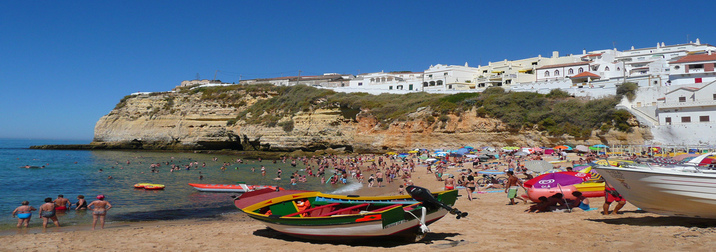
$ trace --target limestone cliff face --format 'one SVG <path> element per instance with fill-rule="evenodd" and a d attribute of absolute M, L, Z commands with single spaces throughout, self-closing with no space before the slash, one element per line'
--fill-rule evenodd
<path fill-rule="evenodd" d="M 425 116 L 432 113 L 429 108 L 422 108 L 408 116 L 409 120 L 388 124 L 379 122 L 366 111 L 362 111 L 353 118 L 346 118 L 340 108 L 299 112 L 290 117 L 284 117 L 274 126 L 249 124 L 241 120 L 231 123 L 244 109 L 260 100 L 271 96 L 266 93 L 248 93 L 244 91 L 230 91 L 210 97 L 203 93 L 175 92 L 128 97 L 119 103 L 116 108 L 97 122 L 93 144 L 98 146 L 146 149 L 221 149 L 278 151 L 311 150 L 330 148 L 344 148 L 349 151 L 366 152 L 378 152 L 386 150 L 404 150 L 418 148 L 458 148 L 465 145 L 480 146 L 552 146 L 562 144 L 644 144 L 645 139 L 650 139 L 649 129 L 635 127 L 632 133 L 612 131 L 602 134 L 595 130 L 589 139 L 575 139 L 569 136 L 554 137 L 535 130 L 509 131 L 500 120 L 477 117 L 474 111 L 463 112 L 459 115 L 448 115 L 449 120 L 425 120 Z"/>

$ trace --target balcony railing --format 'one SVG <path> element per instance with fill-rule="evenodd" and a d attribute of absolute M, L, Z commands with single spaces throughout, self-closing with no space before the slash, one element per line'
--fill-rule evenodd
<path fill-rule="evenodd" d="M 706 101 L 697 101 L 675 102 L 669 102 L 658 104 L 657 103 L 658 108 L 662 109 L 673 108 L 696 107 L 705 106 L 716 106 L 716 100 L 708 100 Z"/>

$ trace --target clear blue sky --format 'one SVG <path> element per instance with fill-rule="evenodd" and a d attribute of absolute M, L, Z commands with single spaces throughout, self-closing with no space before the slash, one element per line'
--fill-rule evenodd
<path fill-rule="evenodd" d="M 122 97 L 136 91 L 169 91 L 183 80 L 195 79 L 198 73 L 202 79 L 212 79 L 218 69 L 217 79 L 235 83 L 241 74 L 244 79 L 297 75 L 300 69 L 305 76 L 331 72 L 353 74 L 381 71 L 423 71 L 433 64 L 478 65 L 493 61 L 550 55 L 555 50 L 563 54 L 616 47 L 621 50 L 637 47 L 653 47 L 659 41 L 670 45 L 700 38 L 702 43 L 716 44 L 716 33 L 710 20 L 716 3 L 712 1 L 640 1 L 633 3 L 625 1 L 286 1 L 2 1 L 0 9 L 0 138 L 71 139 L 92 141 L 94 125 L 100 117 L 110 112 Z"/>

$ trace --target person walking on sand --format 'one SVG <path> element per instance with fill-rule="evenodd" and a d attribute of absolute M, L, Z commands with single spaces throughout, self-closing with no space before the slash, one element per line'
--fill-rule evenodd
<path fill-rule="evenodd" d="M 17 216 L 18 217 L 18 221 L 17 228 L 20 228 L 24 223 L 24 227 L 28 227 L 32 215 L 31 211 L 34 211 L 38 209 L 33 208 L 35 207 L 29 206 L 29 201 L 23 201 L 22 203 L 21 201 L 21 206 L 17 207 L 12 213 L 13 217 Z"/>
<path fill-rule="evenodd" d="M 444 189 L 447 190 L 451 190 L 455 189 L 456 185 L 456 182 L 454 178 L 454 175 L 450 174 L 449 174 L 447 179 L 445 179 L 444 185 L 445 183 Z"/>
<path fill-rule="evenodd" d="M 96 200 L 92 202 L 88 205 L 88 208 L 92 210 L 93 216 L 93 223 L 92 230 L 95 230 L 96 225 L 98 218 L 100 221 L 101 229 L 105 228 L 104 227 L 105 221 L 105 217 L 108 210 L 112 208 L 112 205 L 108 202 L 103 199 L 105 199 L 104 195 L 98 195 Z"/>
<path fill-rule="evenodd" d="M 517 198 L 521 200 L 526 203 L 526 200 L 520 196 L 516 195 L 519 188 L 520 187 L 524 188 L 521 181 L 515 176 L 513 171 L 507 171 L 508 177 L 507 185 L 505 187 L 505 193 L 507 193 L 510 200 L 509 206 L 510 205 L 514 205 L 515 203 L 514 199 Z"/>
<path fill-rule="evenodd" d="M 381 187 L 383 180 L 383 174 L 379 168 L 376 173 L 376 177 L 377 187 Z"/>
<path fill-rule="evenodd" d="M 467 192 L 468 200 L 471 201 L 473 200 L 473 195 L 471 195 L 475 192 L 476 186 L 476 182 L 473 175 L 471 174 L 469 174 L 466 179 L 465 187 Z"/>
<path fill-rule="evenodd" d="M 53 203 L 52 198 L 47 198 L 43 201 L 47 202 L 40 206 L 39 213 L 40 215 L 43 220 L 43 228 L 47 228 L 48 220 L 52 220 L 56 227 L 60 227 L 60 225 L 58 219 L 56 215 L 56 206 L 54 202 Z"/>

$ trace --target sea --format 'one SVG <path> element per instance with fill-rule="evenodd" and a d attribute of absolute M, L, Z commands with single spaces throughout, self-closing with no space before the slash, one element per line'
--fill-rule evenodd
<path fill-rule="evenodd" d="M 48 150 L 28 149 L 32 145 L 87 144 L 87 141 L 52 140 L 0 139 L 0 159 L 2 170 L 0 176 L 0 231 L 16 229 L 17 219 L 12 217 L 11 212 L 25 200 L 38 209 L 46 197 L 54 199 L 63 194 L 72 203 L 77 203 L 77 195 L 83 195 L 88 202 L 92 202 L 99 194 L 103 194 L 113 207 L 107 214 L 107 225 L 114 223 L 159 220 L 169 220 L 199 218 L 215 218 L 225 214 L 238 213 L 231 197 L 234 193 L 199 192 L 187 183 L 224 184 L 242 183 L 279 186 L 289 189 L 318 191 L 332 193 L 348 193 L 360 189 L 362 185 L 352 180 L 348 185 L 322 184 L 319 178 L 309 177 L 307 182 L 292 186 L 288 178 L 295 170 L 304 175 L 302 162 L 293 168 L 288 161 L 260 160 L 247 160 L 240 156 L 219 155 L 207 153 L 188 153 L 144 151 L 86 150 Z M 88 211 L 70 210 L 57 215 L 62 226 L 91 225 L 93 215 Z M 136 183 L 152 183 L 166 185 L 164 190 L 146 190 L 133 188 Z M 199 167 L 171 172 L 171 164 L 182 166 L 198 161 Z M 42 220 L 35 210 L 29 228 L 41 228 Z M 158 173 L 152 173 L 150 166 L 159 162 Z M 278 169 L 282 170 L 282 180 L 275 180 Z M 261 166 L 266 167 L 267 175 L 261 176 Z M 232 164 L 224 170 L 220 169 L 226 161 Z M 237 159 L 242 159 L 244 163 L 236 163 Z"/>

